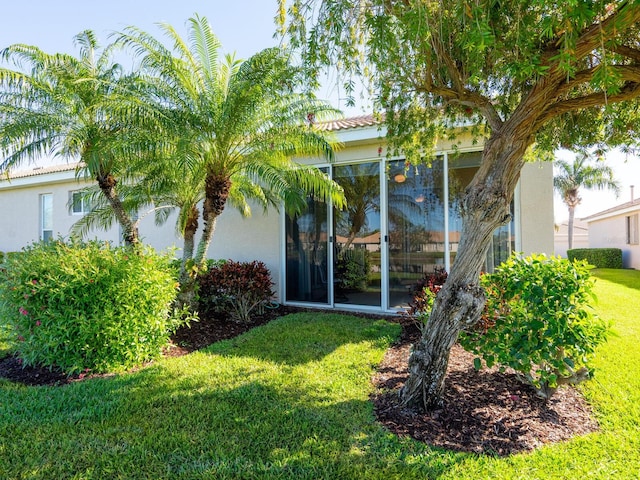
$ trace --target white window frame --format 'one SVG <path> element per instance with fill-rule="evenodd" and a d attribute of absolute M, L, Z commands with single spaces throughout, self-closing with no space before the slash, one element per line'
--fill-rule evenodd
<path fill-rule="evenodd" d="M 79 190 L 74 191 L 70 191 L 69 193 L 70 211 L 71 215 L 78 216 L 87 214 L 90 210 L 90 205 L 88 200 L 83 197 L 83 192 Z M 75 199 L 76 195 L 80 196 L 77 203 Z M 78 210 L 75 209 L 78 204 L 79 204 L 80 209 Z"/>
<path fill-rule="evenodd" d="M 43 241 L 49 241 L 53 239 L 53 194 L 51 193 L 40 194 L 40 239 Z"/>

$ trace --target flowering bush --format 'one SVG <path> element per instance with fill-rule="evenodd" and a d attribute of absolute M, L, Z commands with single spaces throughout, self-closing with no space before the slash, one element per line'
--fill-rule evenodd
<path fill-rule="evenodd" d="M 47 243 L 38 243 L 26 248 L 19 254 L 5 259 L 6 271 L 0 273 L 0 315 L 9 325 L 16 352 L 26 365 L 57 366 L 67 373 L 115 371 L 128 368 L 157 357 L 168 342 L 170 333 L 181 324 L 180 315 L 171 315 L 171 306 L 177 291 L 177 284 L 169 267 L 169 258 L 157 254 L 150 249 L 133 250 L 122 247 L 112 247 L 105 243 L 69 244 L 55 241 Z"/>
<path fill-rule="evenodd" d="M 497 363 L 501 368 L 510 367 L 519 373 L 521 379 L 535 388 L 540 397 L 549 398 L 559 385 L 580 382 L 590 376 L 589 361 L 597 346 L 606 340 L 608 324 L 597 317 L 590 306 L 593 282 L 590 277 L 586 262 L 572 262 L 556 257 L 549 258 L 543 255 L 533 255 L 528 257 L 514 256 L 502 264 L 491 274 L 484 275 L 481 279 L 487 294 L 487 303 L 482 322 L 470 331 L 461 334 L 459 340 L 464 348 L 479 355 L 489 367 Z M 477 369 L 481 365 L 479 357 L 475 362 Z"/>
<path fill-rule="evenodd" d="M 237 262 L 230 260 L 212 265 L 209 270 L 198 277 L 199 291 L 199 312 L 206 317 L 219 312 L 228 312 L 235 321 L 247 322 L 251 320 L 251 313 L 271 299 L 274 293 L 272 289 L 273 284 L 269 271 L 263 263 L 258 261 L 248 262 Z"/>

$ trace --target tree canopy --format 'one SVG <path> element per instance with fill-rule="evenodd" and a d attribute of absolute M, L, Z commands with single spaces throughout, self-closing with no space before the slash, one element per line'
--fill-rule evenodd
<path fill-rule="evenodd" d="M 418 409 L 433 409 L 441 403 L 450 350 L 460 331 L 476 323 L 486 300 L 478 279 L 493 230 L 510 220 L 509 206 L 522 168 L 533 146 L 547 155 L 559 146 L 574 148 L 601 145 L 635 145 L 638 141 L 638 116 L 640 89 L 640 0 L 608 2 L 585 0 L 560 2 L 544 0 L 279 0 L 282 32 L 288 35 L 293 46 L 298 49 L 312 85 L 317 81 L 317 68 L 335 65 L 342 71 L 346 89 L 353 92 L 355 76 L 363 77 L 374 94 L 378 108 L 384 112 L 390 142 L 414 163 L 429 158 L 437 140 L 465 128 L 484 141 L 482 161 L 461 203 L 462 229 L 457 255 L 446 282 L 436 298 L 421 340 L 415 345 L 408 363 L 410 375 L 401 392 L 403 405 Z"/>
<path fill-rule="evenodd" d="M 534 136 L 538 146 L 549 151 L 558 147 L 591 146 L 601 144 L 636 144 L 638 137 L 638 102 L 619 107 L 620 102 L 637 99 L 640 87 L 639 5 L 637 1 L 603 2 L 599 1 L 463 0 L 287 0 L 280 0 L 281 14 L 280 22 L 294 46 L 301 49 L 302 60 L 312 79 L 317 79 L 318 66 L 339 65 L 347 92 L 354 92 L 356 75 L 364 77 L 378 102 L 378 108 L 386 111 L 391 136 L 410 153 L 421 153 L 452 125 L 473 124 L 478 135 L 485 135 L 522 116 L 532 117 L 527 134 Z"/>

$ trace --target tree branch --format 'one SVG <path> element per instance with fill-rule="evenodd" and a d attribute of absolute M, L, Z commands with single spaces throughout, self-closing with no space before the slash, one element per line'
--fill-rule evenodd
<path fill-rule="evenodd" d="M 602 40 L 608 41 L 614 38 L 617 32 L 621 32 L 625 30 L 629 27 L 640 22 L 640 8 L 632 2 L 623 2 L 620 8 L 611 15 L 600 22 L 594 24 L 585 30 L 581 37 L 576 41 L 575 56 L 578 60 L 583 58 L 603 43 Z"/>
<path fill-rule="evenodd" d="M 630 47 L 623 45 L 615 45 L 611 47 L 605 47 L 607 50 L 617 54 L 631 59 L 636 62 L 640 63 L 640 50 Z"/>
<path fill-rule="evenodd" d="M 545 123 L 553 118 L 568 112 L 582 109 L 589 108 L 631 100 L 640 96 L 640 82 L 629 82 L 621 89 L 619 93 L 612 95 L 607 95 L 606 92 L 598 92 L 583 96 L 557 102 L 549 106 L 536 120 L 534 127 L 534 131 L 538 131 Z"/>

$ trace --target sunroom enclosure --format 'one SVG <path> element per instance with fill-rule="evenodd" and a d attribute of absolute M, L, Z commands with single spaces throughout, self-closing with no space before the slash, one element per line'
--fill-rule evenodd
<path fill-rule="evenodd" d="M 344 188 L 348 207 L 342 211 L 310 198 L 304 214 L 285 217 L 285 299 L 287 303 L 370 310 L 394 311 L 407 306 L 413 286 L 424 274 L 440 269 L 448 271 L 455 258 L 460 238 L 459 200 L 480 165 L 481 151 L 454 154 L 446 152 L 436 156 L 430 165 L 406 165 L 404 159 L 390 160 L 384 159 L 326 165 L 321 168 Z M 514 223 L 518 212 L 513 212 L 511 223 L 496 230 L 486 259 L 486 270 L 490 271 L 516 248 Z"/>

